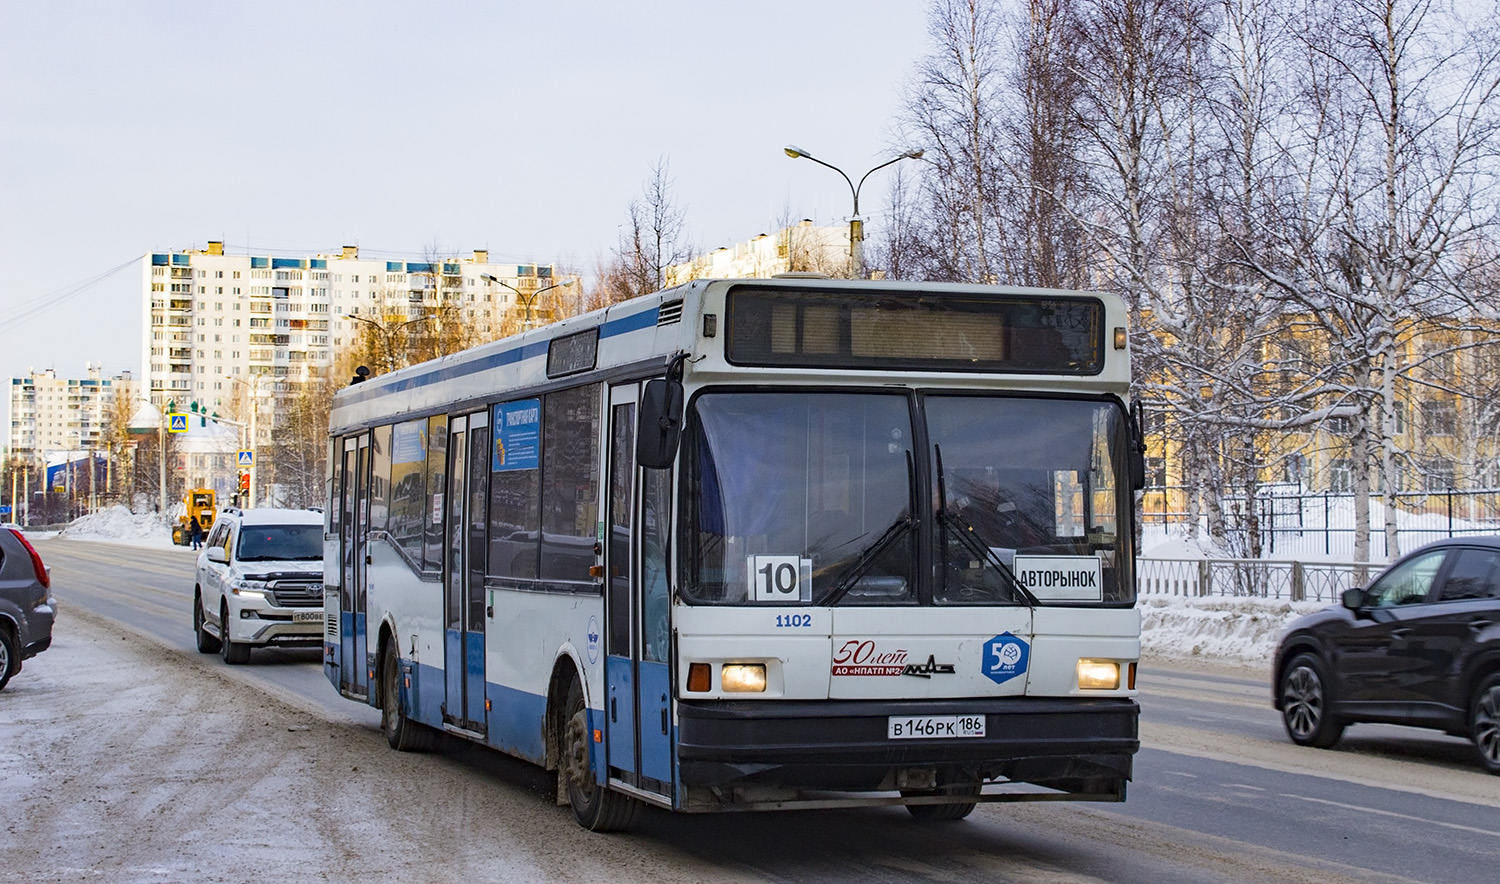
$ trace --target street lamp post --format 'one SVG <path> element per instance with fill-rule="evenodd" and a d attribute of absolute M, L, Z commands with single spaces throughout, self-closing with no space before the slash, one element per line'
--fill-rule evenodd
<path fill-rule="evenodd" d="M 853 214 L 850 219 L 850 272 L 852 278 L 861 278 L 863 274 L 862 248 L 863 236 L 862 221 L 859 208 L 859 194 L 866 179 L 874 172 L 905 159 L 920 159 L 925 152 L 920 149 L 909 150 L 868 170 L 856 185 L 843 170 L 813 156 L 804 150 L 795 146 L 789 145 L 783 149 L 787 156 L 794 159 L 805 158 L 836 172 L 846 181 L 850 188 L 853 199 Z"/>
<path fill-rule="evenodd" d="M 373 319 L 351 314 L 341 314 L 341 317 L 363 323 L 375 330 L 381 337 L 385 354 L 387 372 L 393 371 L 397 369 L 394 347 L 394 337 L 397 332 L 403 332 L 408 326 L 428 321 L 428 316 L 419 317 L 401 322 L 393 327 L 388 328 L 380 322 Z"/>
<path fill-rule="evenodd" d="M 486 274 L 480 277 L 484 280 L 506 288 L 516 293 L 519 299 L 523 299 L 526 312 L 525 328 L 529 330 L 533 324 L 533 306 L 541 294 L 554 288 L 570 286 L 575 280 L 569 279 L 542 287 L 529 294 L 491 275 Z"/>

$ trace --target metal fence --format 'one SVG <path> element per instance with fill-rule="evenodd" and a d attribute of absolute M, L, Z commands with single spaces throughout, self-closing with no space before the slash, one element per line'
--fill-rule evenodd
<path fill-rule="evenodd" d="M 1225 496 L 1222 501 L 1230 550 L 1250 552 L 1248 512 L 1253 510 L 1263 556 L 1287 558 L 1316 557 L 1354 559 L 1354 495 L 1349 493 L 1309 492 L 1294 484 L 1264 485 L 1248 505 L 1244 496 Z M 1500 489 L 1446 489 L 1441 491 L 1400 493 L 1395 497 L 1396 549 L 1388 549 L 1384 529 L 1386 514 L 1383 497 L 1370 495 L 1370 559 L 1389 560 L 1435 539 L 1480 534 L 1500 534 Z M 1142 501 L 1141 521 L 1144 528 L 1172 526 L 1179 529 L 1186 521 L 1187 489 L 1180 486 L 1146 488 Z"/>
<path fill-rule="evenodd" d="M 1378 563 L 1281 561 L 1258 559 L 1166 559 L 1142 558 L 1137 560 L 1137 586 L 1139 595 L 1251 597 L 1292 601 L 1337 601 L 1345 589 L 1366 585 L 1384 566 Z"/>

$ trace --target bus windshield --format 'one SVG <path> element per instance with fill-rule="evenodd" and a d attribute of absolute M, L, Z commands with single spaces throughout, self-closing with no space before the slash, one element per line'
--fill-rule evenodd
<path fill-rule="evenodd" d="M 1120 480 L 1128 438 L 1123 409 L 1111 401 L 938 394 L 924 395 L 919 413 L 914 398 L 904 393 L 712 391 L 695 398 L 689 423 L 685 600 L 699 604 L 882 605 L 1131 604 L 1129 538 L 1121 534 L 1128 499 Z M 928 452 L 914 451 L 913 413 L 927 418 Z M 918 496 L 916 464 L 928 464 L 927 493 Z M 923 565 L 920 538 L 927 531 L 933 539 L 930 566 Z"/>
<path fill-rule="evenodd" d="M 1129 570 L 1131 538 L 1123 530 L 1131 501 L 1121 477 L 1128 450 L 1128 431 L 1123 410 L 1109 401 L 987 396 L 928 395 L 923 399 L 932 460 L 935 510 L 931 525 L 938 564 L 933 597 L 939 603 L 1003 603 L 1015 596 L 1017 580 L 1040 602 L 1130 604 L 1134 599 Z"/>

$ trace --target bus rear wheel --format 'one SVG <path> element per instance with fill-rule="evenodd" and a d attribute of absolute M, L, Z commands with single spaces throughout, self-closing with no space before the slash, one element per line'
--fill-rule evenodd
<path fill-rule="evenodd" d="M 628 829 L 639 806 L 635 800 L 596 782 L 591 762 L 592 740 L 581 684 L 575 675 L 568 690 L 564 716 L 562 763 L 568 798 L 576 820 L 581 827 L 593 832 L 616 832 Z"/>
<path fill-rule="evenodd" d="M 380 673 L 381 726 L 390 747 L 398 751 L 409 752 L 427 751 L 433 747 L 436 732 L 422 724 L 412 720 L 405 715 L 400 702 L 400 688 L 401 680 L 398 653 L 388 647 L 382 655 Z"/>

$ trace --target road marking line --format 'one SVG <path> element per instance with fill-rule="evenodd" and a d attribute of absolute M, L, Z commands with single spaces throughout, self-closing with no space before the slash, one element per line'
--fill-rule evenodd
<path fill-rule="evenodd" d="M 1387 811 L 1323 799 L 1287 793 L 1278 793 L 1283 797 L 1377 815 L 1396 818 L 1407 821 L 1415 821 L 1462 831 L 1500 837 L 1500 833 L 1493 830 L 1411 816 L 1409 814 Z"/>

